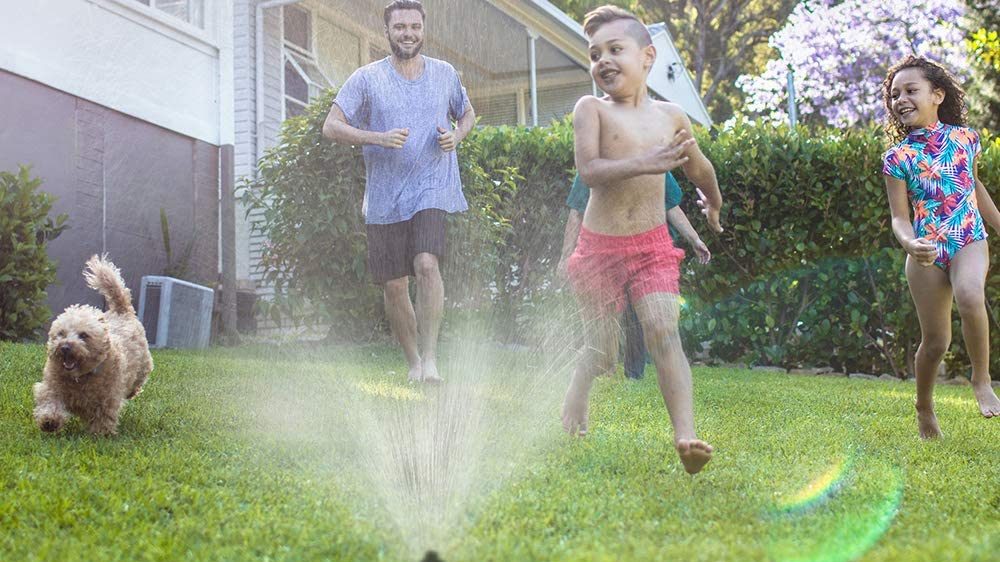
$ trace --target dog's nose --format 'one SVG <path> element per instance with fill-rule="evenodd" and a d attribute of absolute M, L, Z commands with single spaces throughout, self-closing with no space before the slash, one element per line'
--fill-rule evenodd
<path fill-rule="evenodd" d="M 59 347 L 59 349 L 60 353 L 64 356 L 68 355 L 70 353 L 71 349 L 70 345 L 68 344 L 64 344 Z"/>

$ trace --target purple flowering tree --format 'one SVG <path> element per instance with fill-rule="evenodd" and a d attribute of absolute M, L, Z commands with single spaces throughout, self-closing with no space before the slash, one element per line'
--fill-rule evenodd
<path fill-rule="evenodd" d="M 783 28 L 771 37 L 770 43 L 780 54 L 779 58 L 768 62 L 763 73 L 757 76 L 741 76 L 736 83 L 746 94 L 743 113 L 776 122 L 787 122 L 787 71 L 790 65 L 794 70 L 797 108 L 801 120 L 845 127 L 881 119 L 883 115 L 880 86 L 888 67 L 910 53 L 925 56 L 942 64 L 962 78 L 967 74 L 967 51 L 963 43 L 965 36 L 961 26 L 965 9 L 962 0 L 806 0 L 796 7 Z"/>

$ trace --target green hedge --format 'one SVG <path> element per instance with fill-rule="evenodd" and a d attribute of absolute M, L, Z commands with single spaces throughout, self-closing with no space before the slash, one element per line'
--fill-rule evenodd
<path fill-rule="evenodd" d="M 726 202 L 721 235 L 710 234 L 689 196 L 683 204 L 715 256 L 708 267 L 688 260 L 682 273 L 682 291 L 687 300 L 681 328 L 692 353 L 707 343 L 715 359 L 787 366 L 828 364 L 851 371 L 907 373 L 920 333 L 902 272 L 903 254 L 891 233 L 880 160 L 887 143 L 876 128 L 856 130 L 789 128 L 738 123 L 727 130 L 696 131 L 701 148 L 714 164 Z M 572 127 L 568 119 L 543 128 L 479 127 L 459 147 L 461 173 L 471 212 L 452 217 L 444 275 L 449 308 L 491 310 L 499 338 L 516 339 L 520 319 L 555 293 L 553 276 L 566 217 L 564 203 L 573 171 Z M 244 202 L 265 212 L 265 221 L 257 226 L 272 240 L 264 254 L 264 265 L 280 296 L 265 306 L 274 317 L 331 322 L 342 336 L 368 335 L 381 320 L 381 296 L 366 277 L 364 229 L 360 209 L 365 173 L 359 150 L 323 141 L 320 130 L 333 96 L 332 91 L 312 104 L 304 116 L 286 121 L 281 143 L 260 162 L 260 179 L 247 185 Z M 1000 186 L 1000 145 L 993 141 L 980 161 L 980 177 L 989 186 Z M 949 359 L 957 369 L 966 365 L 956 315 L 955 344 Z M 987 298 L 1000 303 L 1000 280 L 991 274 Z M 993 324 L 992 340 L 1000 344 L 1000 325 Z M 687 194 L 694 190 L 679 173 Z"/>
<path fill-rule="evenodd" d="M 31 177 L 29 167 L 21 166 L 16 174 L 0 170 L 0 340 L 18 340 L 35 337 L 52 315 L 46 303 L 46 288 L 56 281 L 56 265 L 47 255 L 47 244 L 65 229 L 66 214 L 54 218 L 48 217 L 55 197 L 38 190 L 42 183 L 40 179 Z"/>

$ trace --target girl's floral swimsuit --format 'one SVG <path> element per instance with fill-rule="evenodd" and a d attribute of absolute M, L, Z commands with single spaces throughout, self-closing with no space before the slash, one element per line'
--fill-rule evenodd
<path fill-rule="evenodd" d="M 884 154 L 883 174 L 905 181 L 914 212 L 913 226 L 916 236 L 925 238 L 937 244 L 939 254 L 934 263 L 947 272 L 954 257 L 964 246 L 986 238 L 987 234 L 977 204 L 973 167 L 975 159 L 981 151 L 979 135 L 973 129 L 936 122 L 931 126 L 911 131 L 907 137 Z"/>

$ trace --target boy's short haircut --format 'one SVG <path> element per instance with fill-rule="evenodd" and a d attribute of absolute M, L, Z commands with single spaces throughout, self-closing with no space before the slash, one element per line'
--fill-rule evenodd
<path fill-rule="evenodd" d="M 426 19 L 426 15 L 422 3 L 418 0 L 394 0 L 384 8 L 383 17 L 385 26 L 388 27 L 391 16 L 392 13 L 397 10 L 417 10 L 421 15 L 422 20 Z"/>
<path fill-rule="evenodd" d="M 585 34 L 590 38 L 604 25 L 620 20 L 628 20 L 627 32 L 638 44 L 641 48 L 652 44 L 651 37 L 647 28 L 635 15 L 619 7 L 611 5 L 606 5 L 595 9 L 586 14 L 583 22 Z"/>

